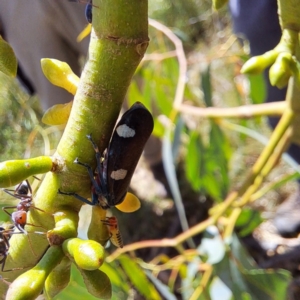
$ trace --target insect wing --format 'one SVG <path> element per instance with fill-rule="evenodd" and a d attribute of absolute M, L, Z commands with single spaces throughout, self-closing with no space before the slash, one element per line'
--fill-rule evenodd
<path fill-rule="evenodd" d="M 109 197 L 108 203 L 111 207 L 122 202 L 125 196 L 132 177 L 145 145 L 153 130 L 154 122 L 151 114 L 142 103 L 137 102 L 126 112 L 125 112 L 115 129 L 110 143 L 107 158 L 107 185 Z"/>

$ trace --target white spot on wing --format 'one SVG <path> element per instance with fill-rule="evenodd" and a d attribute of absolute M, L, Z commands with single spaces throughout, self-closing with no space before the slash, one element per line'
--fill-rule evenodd
<path fill-rule="evenodd" d="M 118 126 L 116 130 L 118 135 L 121 137 L 125 138 L 132 137 L 135 135 L 135 130 L 129 127 L 125 124 Z"/>
<path fill-rule="evenodd" d="M 127 170 L 122 169 L 118 169 L 120 170 L 112 171 L 111 176 L 112 179 L 117 180 L 121 180 L 125 178 L 127 174 Z"/>

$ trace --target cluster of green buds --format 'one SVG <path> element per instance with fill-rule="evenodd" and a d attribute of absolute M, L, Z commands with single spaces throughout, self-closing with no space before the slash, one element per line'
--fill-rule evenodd
<path fill-rule="evenodd" d="M 267 52 L 261 55 L 250 58 L 244 65 L 241 70 L 241 73 L 248 74 L 258 74 L 262 72 L 267 68 L 270 67 L 269 73 L 270 83 L 274 86 L 281 88 L 285 87 L 288 83 L 291 76 L 294 76 L 296 83 L 300 85 L 300 67 L 297 61 L 295 56 L 296 46 L 298 42 L 298 34 L 296 31 L 288 29 L 284 29 L 281 39 L 279 43 L 274 49 Z"/>
<path fill-rule="evenodd" d="M 108 300 L 111 296 L 111 286 L 110 281 L 106 274 L 99 269 L 104 261 L 105 255 L 105 251 L 103 246 L 109 238 L 109 236 L 106 229 L 106 238 L 102 240 L 102 244 L 92 240 L 84 240 L 77 238 L 77 230 L 79 218 L 77 212 L 70 210 L 62 210 L 54 214 L 55 227 L 47 232 L 47 236 L 50 247 L 35 266 L 18 277 L 10 285 L 7 294 L 6 299 L 35 299 L 44 290 L 45 294 L 51 298 L 63 290 L 68 284 L 70 280 L 70 267 L 72 262 L 77 266 L 85 282 L 87 289 L 93 296 Z M 0 169 L 1 187 L 7 186 L 7 183 L 16 183 L 12 174 L 19 174 L 18 180 L 23 179 L 28 175 L 39 174 L 45 171 L 50 171 L 58 168 L 54 162 L 49 163 L 49 157 L 39 157 L 28 160 L 19 160 L 0 163 Z"/>

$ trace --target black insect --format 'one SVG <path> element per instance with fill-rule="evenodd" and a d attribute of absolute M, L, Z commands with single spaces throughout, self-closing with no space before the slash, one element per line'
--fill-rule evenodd
<path fill-rule="evenodd" d="M 11 206 L 3 207 L 2 209 L 11 217 L 12 221 L 18 230 L 20 230 L 22 233 L 27 234 L 27 232 L 25 229 L 25 225 L 30 225 L 36 227 L 41 227 L 39 226 L 28 223 L 27 222 L 27 214 L 30 208 L 33 208 L 38 210 L 44 212 L 44 211 L 34 206 L 32 202 L 32 190 L 28 180 L 25 180 L 19 184 L 16 189 L 12 191 L 7 189 L 4 189 L 5 192 L 14 197 L 20 200 L 20 202 L 15 206 Z M 15 209 L 17 210 L 11 213 L 7 210 L 10 209 Z"/>
<path fill-rule="evenodd" d="M 85 10 L 85 14 L 86 20 L 90 23 L 92 23 L 92 9 L 93 5 L 92 4 L 92 0 L 90 0 L 88 4 L 86 6 Z"/>
<path fill-rule="evenodd" d="M 1 270 L 2 272 L 6 272 L 24 269 L 22 268 L 15 268 L 8 270 L 4 270 L 7 257 L 9 253 L 10 243 L 9 245 L 9 240 L 12 234 L 20 233 L 22 232 L 14 232 L 13 226 L 8 229 L 5 228 L 1 226 L 0 229 L 0 260 Z"/>
<path fill-rule="evenodd" d="M 86 4 L 85 13 L 86 20 L 90 23 L 92 23 L 92 6 L 93 8 L 92 0 L 67 0 L 70 2 L 74 2 Z"/>
<path fill-rule="evenodd" d="M 75 193 L 67 193 L 59 191 L 59 194 L 72 195 L 85 203 L 92 205 L 100 205 L 104 210 L 119 204 L 124 200 L 132 177 L 145 145 L 152 132 L 154 124 L 152 115 L 141 102 L 136 102 L 128 111 L 123 114 L 114 131 L 107 151 L 103 158 L 97 146 L 90 135 L 87 136 L 91 142 L 96 153 L 97 165 L 96 175 L 90 166 L 84 163 L 79 162 L 77 158 L 74 162 L 87 168 L 92 184 L 92 202 L 85 198 Z"/>

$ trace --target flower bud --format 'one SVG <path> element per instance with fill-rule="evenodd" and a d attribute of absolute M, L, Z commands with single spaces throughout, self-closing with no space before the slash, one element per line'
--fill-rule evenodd
<path fill-rule="evenodd" d="M 292 76 L 292 72 L 293 66 L 295 63 L 290 53 L 284 52 L 286 53 L 283 53 L 279 54 L 275 62 L 271 67 L 269 73 L 270 82 L 272 86 L 276 86 L 281 89 L 287 85 L 290 77 Z"/>
<path fill-rule="evenodd" d="M 42 118 L 42 122 L 47 125 L 61 125 L 66 124 L 69 118 L 73 103 L 73 100 L 68 103 L 62 104 L 57 104 L 49 108 L 44 114 Z"/>
<path fill-rule="evenodd" d="M 43 58 L 45 59 L 41 59 L 41 64 L 42 70 L 47 79 L 54 85 L 58 86 L 63 88 L 72 94 L 75 95 L 79 82 L 79 77 L 75 74 L 73 72 L 68 64 L 55 59 Z"/>
<path fill-rule="evenodd" d="M 251 58 L 245 63 L 241 69 L 241 73 L 246 74 L 259 74 L 263 72 L 267 67 L 274 63 L 278 54 L 278 52 L 274 50 L 271 50 L 259 56 L 255 56 Z"/>
<path fill-rule="evenodd" d="M 67 256 L 72 257 L 79 268 L 86 270 L 96 270 L 101 266 L 104 261 L 105 251 L 102 245 L 101 245 L 95 241 L 91 240 L 82 240 L 78 238 L 72 238 L 67 240 L 63 244 L 63 250 Z"/>

